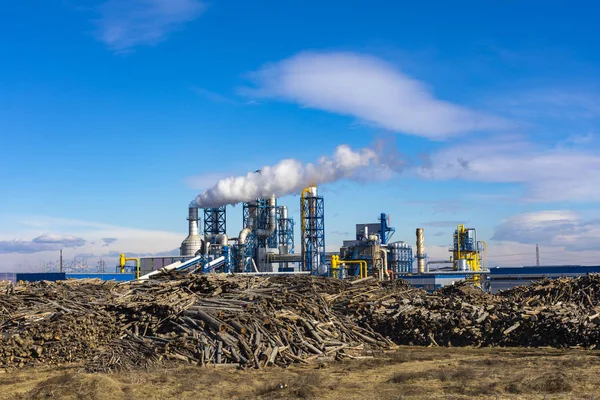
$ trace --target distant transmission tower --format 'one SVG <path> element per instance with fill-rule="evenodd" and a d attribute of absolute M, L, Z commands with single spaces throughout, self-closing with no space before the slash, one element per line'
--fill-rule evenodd
<path fill-rule="evenodd" d="M 540 245 L 536 244 L 536 266 L 540 267 L 540 259 L 539 246 Z"/>

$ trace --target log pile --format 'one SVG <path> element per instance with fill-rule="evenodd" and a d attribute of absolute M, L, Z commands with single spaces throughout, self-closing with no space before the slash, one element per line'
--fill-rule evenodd
<path fill-rule="evenodd" d="M 600 309 L 598 301 L 600 297 L 600 276 L 592 275 L 574 279 L 564 278 L 553 280 L 547 279 L 528 286 L 519 287 L 496 295 L 487 294 L 463 283 L 443 288 L 432 294 L 421 294 L 410 298 L 393 296 L 394 300 L 382 306 L 365 309 L 355 308 L 360 320 L 382 334 L 393 339 L 396 344 L 454 346 L 538 346 L 596 348 L 600 343 Z"/>
<path fill-rule="evenodd" d="M 232 277 L 173 274 L 143 282 L 117 283 L 92 280 L 34 283 L 0 288 L 0 367 L 21 367 L 38 364 L 84 363 L 88 371 L 111 371 L 144 368 L 167 362 L 203 365 L 246 367 L 285 366 L 321 358 L 339 359 L 368 348 L 384 348 L 394 344 L 454 346 L 576 346 L 595 348 L 600 342 L 600 276 L 591 276 L 574 279 L 547 280 L 492 296 L 465 284 L 447 287 L 432 294 L 411 287 L 404 281 L 380 282 L 371 278 L 345 281 L 304 276 L 286 277 Z"/>
<path fill-rule="evenodd" d="M 79 281 L 25 285 L 0 300 L 0 304 L 8 304 L 0 330 L 0 365 L 6 367 L 31 365 L 37 363 L 56 364 L 84 360 L 89 371 L 105 371 L 142 368 L 164 361 L 182 362 L 198 365 L 228 365 L 258 368 L 273 365 L 284 367 L 295 362 L 304 362 L 321 357 L 348 357 L 353 351 L 371 347 L 388 347 L 391 342 L 368 327 L 360 325 L 343 312 L 333 310 L 327 298 L 344 292 L 344 287 L 349 287 L 348 296 L 354 296 L 364 292 L 364 285 L 374 284 L 373 280 L 352 284 L 335 280 L 306 277 L 285 278 L 221 278 L 212 276 L 186 275 L 175 279 L 170 275 L 162 279 L 118 285 Z"/>

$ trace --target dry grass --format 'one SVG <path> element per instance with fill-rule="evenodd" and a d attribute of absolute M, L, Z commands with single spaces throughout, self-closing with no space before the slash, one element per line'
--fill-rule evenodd
<path fill-rule="evenodd" d="M 125 399 L 125 395 L 121 388 L 120 384 L 109 377 L 101 375 L 97 375 L 77 374 L 69 372 L 64 372 L 57 375 L 53 376 L 38 383 L 26 396 L 29 399 L 77 399 L 96 400 Z"/>
<path fill-rule="evenodd" d="M 257 398 L 266 399 L 289 399 L 293 398 L 302 399 L 310 399 L 315 397 L 317 389 L 321 386 L 322 382 L 321 376 L 315 373 L 308 373 L 296 377 L 290 381 L 284 382 L 266 384 L 256 390 L 255 394 Z"/>
<path fill-rule="evenodd" d="M 295 366 L 285 369 L 244 370 L 190 367 L 165 368 L 148 371 L 113 374 L 86 374 L 81 372 L 79 366 L 69 366 L 52 369 L 44 368 L 8 372 L 0 375 L 0 399 L 52 399 L 127 400 L 190 399 L 204 398 L 233 400 L 238 399 L 380 399 L 384 400 L 415 399 L 513 399 L 544 398 L 548 400 L 600 398 L 600 359 L 598 352 L 573 350 L 527 349 L 419 348 L 403 347 L 396 351 L 377 354 L 372 358 L 341 362 L 323 362 L 305 366 Z"/>

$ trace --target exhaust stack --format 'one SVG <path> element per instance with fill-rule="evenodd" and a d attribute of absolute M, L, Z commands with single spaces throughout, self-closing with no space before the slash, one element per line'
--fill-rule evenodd
<path fill-rule="evenodd" d="M 194 207 L 189 207 L 189 214 L 188 218 L 189 224 L 189 232 L 188 236 L 182 243 L 180 249 L 180 255 L 182 256 L 191 257 L 195 256 L 196 252 L 200 250 L 202 244 L 202 240 L 199 235 L 199 227 L 198 208 Z"/>
<path fill-rule="evenodd" d="M 424 232 L 423 228 L 416 228 L 416 236 L 417 258 L 417 273 L 425 273 L 425 260 L 424 237 Z"/>

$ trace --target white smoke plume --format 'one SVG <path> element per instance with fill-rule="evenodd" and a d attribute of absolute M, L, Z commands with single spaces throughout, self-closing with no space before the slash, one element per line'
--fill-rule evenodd
<path fill-rule="evenodd" d="M 365 176 L 364 170 L 376 170 L 381 168 L 382 162 L 377 152 L 369 147 L 353 151 L 349 145 L 339 145 L 331 157 L 322 156 L 317 163 L 303 164 L 299 161 L 294 159 L 285 159 L 272 166 L 265 166 L 258 172 L 236 177 L 229 177 L 219 180 L 215 185 L 199 194 L 191 203 L 191 207 L 208 208 L 229 205 L 250 201 L 259 198 L 266 198 L 272 195 L 279 197 L 300 192 L 304 188 L 313 184 L 317 185 L 334 182 L 343 179 L 353 179 L 358 180 Z"/>

